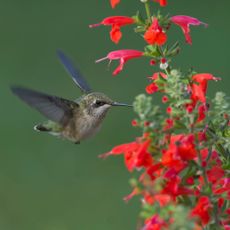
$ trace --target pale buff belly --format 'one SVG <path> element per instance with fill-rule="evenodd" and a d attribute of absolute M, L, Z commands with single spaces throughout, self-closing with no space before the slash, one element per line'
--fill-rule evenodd
<path fill-rule="evenodd" d="M 91 137 L 97 133 L 100 129 L 101 125 L 101 122 L 99 122 L 93 119 L 86 119 L 88 118 L 80 119 L 78 117 L 78 120 L 74 122 L 75 121 L 70 122 L 64 129 L 62 132 L 62 136 L 65 138 L 70 140 L 74 142 L 80 142 L 80 141 Z"/>

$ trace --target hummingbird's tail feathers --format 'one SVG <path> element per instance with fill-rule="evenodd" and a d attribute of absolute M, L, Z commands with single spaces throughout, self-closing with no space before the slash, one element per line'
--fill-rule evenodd
<path fill-rule="evenodd" d="M 35 132 L 36 131 L 38 131 L 41 132 L 39 131 L 44 132 L 51 132 L 52 131 L 51 128 L 45 127 L 44 125 L 40 124 L 36 125 L 34 127 Z"/>
<path fill-rule="evenodd" d="M 51 134 L 55 136 L 60 136 L 62 131 L 62 127 L 59 124 L 52 121 L 47 121 L 46 123 L 40 124 L 34 126 L 34 130 L 40 132 L 49 132 L 47 133 Z"/>
<path fill-rule="evenodd" d="M 68 120 L 72 118 L 73 114 L 73 109 L 79 106 L 76 102 L 74 102 L 58 97 L 49 95 L 32 90 L 26 88 L 20 87 L 11 87 L 12 92 L 22 100 L 30 106 L 38 110 L 38 111 L 49 119 L 62 125 L 65 125 L 68 121 Z"/>
<path fill-rule="evenodd" d="M 72 62 L 69 57 L 66 56 L 61 50 L 57 50 L 57 54 L 61 63 L 63 64 L 66 70 L 71 76 L 73 80 L 81 90 L 83 93 L 87 93 L 91 92 L 91 88 L 90 87 L 86 81 L 80 73 L 80 71 L 76 68 L 74 66 Z"/>

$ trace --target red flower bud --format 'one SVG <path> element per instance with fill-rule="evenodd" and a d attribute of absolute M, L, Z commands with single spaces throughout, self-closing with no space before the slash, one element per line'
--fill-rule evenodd
<path fill-rule="evenodd" d="M 147 128 L 150 124 L 150 122 L 146 121 L 144 123 L 145 128 L 146 126 Z"/>
<path fill-rule="evenodd" d="M 172 107 L 167 107 L 166 112 L 169 114 L 173 113 L 172 112 Z"/>
<path fill-rule="evenodd" d="M 167 96 L 163 96 L 162 98 L 162 102 L 165 103 L 169 102 L 168 101 L 168 97 Z"/>
<path fill-rule="evenodd" d="M 166 123 L 164 127 L 164 131 L 165 130 L 171 129 L 174 125 L 174 121 L 171 119 L 166 119 L 165 123 L 166 121 Z"/>
<path fill-rule="evenodd" d="M 156 63 L 157 62 L 153 59 L 150 60 L 150 65 L 155 65 Z"/>
<path fill-rule="evenodd" d="M 168 61 L 167 60 L 166 58 L 162 58 L 161 61 L 162 64 L 164 64 Z"/>
<path fill-rule="evenodd" d="M 186 108 L 186 109 L 188 113 L 192 113 L 193 109 L 193 106 L 192 105 L 188 105 Z"/>
<path fill-rule="evenodd" d="M 137 121 L 136 120 L 132 120 L 131 124 L 133 125 L 131 126 L 135 126 L 134 127 L 138 125 Z"/>
<path fill-rule="evenodd" d="M 194 184 L 194 178 L 192 177 L 190 177 L 186 179 L 187 184 L 192 185 Z"/>
<path fill-rule="evenodd" d="M 204 223 L 204 225 L 208 223 L 210 219 L 210 216 L 209 211 L 212 206 L 210 201 L 209 198 L 210 197 L 205 196 L 201 196 L 198 200 L 197 204 L 193 209 L 191 213 L 191 216 L 195 216 L 200 218 L 202 223 L 203 225 Z"/>

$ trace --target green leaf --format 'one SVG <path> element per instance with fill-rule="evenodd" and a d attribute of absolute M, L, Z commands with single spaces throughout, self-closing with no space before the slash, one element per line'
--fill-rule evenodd
<path fill-rule="evenodd" d="M 136 15 L 132 17 L 135 21 L 138 25 L 139 24 L 143 25 L 144 24 L 145 26 L 145 21 L 140 12 L 138 10 L 136 14 Z"/>
<path fill-rule="evenodd" d="M 145 31 L 145 27 L 143 26 L 136 26 L 138 27 L 134 28 L 134 31 L 137 33 L 141 33 Z"/>
<path fill-rule="evenodd" d="M 160 46 L 154 45 L 149 45 L 145 46 L 145 52 L 146 52 L 148 56 L 155 57 L 161 57 L 162 55 L 161 51 L 159 47 Z"/>

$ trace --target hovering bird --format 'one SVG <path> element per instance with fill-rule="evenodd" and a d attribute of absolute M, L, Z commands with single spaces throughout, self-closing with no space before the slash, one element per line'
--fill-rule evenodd
<path fill-rule="evenodd" d="M 114 101 L 104 94 L 99 92 L 92 92 L 90 87 L 80 73 L 74 66 L 71 60 L 61 51 L 57 52 L 60 61 L 64 66 L 67 72 L 69 73 L 73 80 L 83 93 L 81 97 L 73 101 L 59 97 L 46 94 L 22 87 L 13 86 L 11 89 L 13 93 L 30 106 L 34 108 L 50 120 L 46 122 L 35 126 L 34 130 L 44 132 L 67 139 L 77 144 L 81 141 L 88 138 L 94 134 L 99 130 L 103 120 L 110 107 L 115 106 L 126 106 L 130 107 L 133 106 L 123 103 L 119 103 Z"/>

